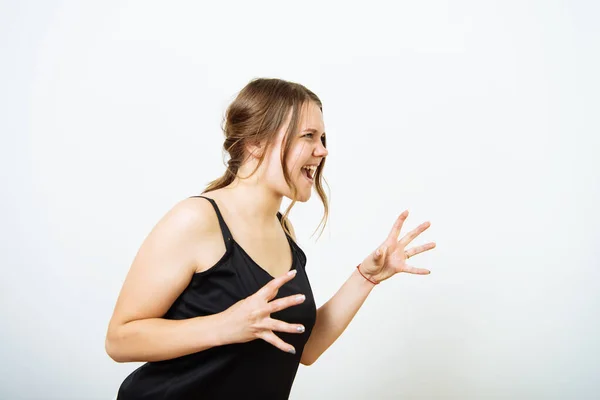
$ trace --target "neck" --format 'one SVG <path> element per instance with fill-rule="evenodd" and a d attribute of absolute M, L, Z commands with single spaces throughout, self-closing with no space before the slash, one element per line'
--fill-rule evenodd
<path fill-rule="evenodd" d="M 247 221 L 252 221 L 258 224 L 272 224 L 273 218 L 280 209 L 282 201 L 282 196 L 276 194 L 264 185 L 258 183 L 254 176 L 242 180 L 238 177 L 229 185 L 222 189 L 230 194 L 230 200 L 235 208 L 235 212 Z"/>

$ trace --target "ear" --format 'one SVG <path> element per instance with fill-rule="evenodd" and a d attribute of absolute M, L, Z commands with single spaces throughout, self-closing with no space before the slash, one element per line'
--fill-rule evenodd
<path fill-rule="evenodd" d="M 264 151 L 265 146 L 262 143 L 254 141 L 256 142 L 250 142 L 246 147 L 248 154 L 252 157 L 257 159 L 261 157 Z"/>

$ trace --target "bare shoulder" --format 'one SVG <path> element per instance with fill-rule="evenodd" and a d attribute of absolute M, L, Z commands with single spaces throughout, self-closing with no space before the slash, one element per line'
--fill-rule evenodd
<path fill-rule="evenodd" d="M 184 249 L 192 253 L 195 247 L 205 239 L 210 238 L 214 233 L 219 231 L 219 225 L 213 207 L 207 200 L 199 198 L 186 198 L 178 202 L 169 210 L 164 215 L 155 225 L 146 239 L 153 244 L 158 245 L 161 243 L 172 243 L 177 242 L 177 246 L 180 250 Z"/>
<path fill-rule="evenodd" d="M 225 243 L 215 208 L 206 198 L 192 197 L 181 201 L 177 206 L 180 210 L 180 218 L 190 221 L 192 234 L 196 241 L 197 246 L 195 256 L 196 267 L 194 272 L 203 272 L 214 266 L 217 261 L 222 257 L 226 250 Z M 211 192 L 211 196 L 204 196 L 211 199 L 219 197 L 217 196 L 212 196 L 213 192 Z"/>
<path fill-rule="evenodd" d="M 219 225 L 212 206 L 206 199 L 188 198 L 178 202 L 158 221 L 142 243 L 130 267 L 117 301 L 109 329 L 111 333 L 120 325 L 135 320 L 162 316 L 176 299 L 188 285 L 193 275 L 199 269 L 199 263 L 207 253 L 204 249 L 216 240 L 217 231 L 220 235 Z"/>
<path fill-rule="evenodd" d="M 210 233 L 219 227 L 214 208 L 208 200 L 196 197 L 191 197 L 179 201 L 166 215 L 164 219 L 170 221 L 174 229 L 199 233 Z"/>

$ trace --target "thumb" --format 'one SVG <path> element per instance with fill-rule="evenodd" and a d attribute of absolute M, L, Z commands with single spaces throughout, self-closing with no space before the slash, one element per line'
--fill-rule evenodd
<path fill-rule="evenodd" d="M 379 247 L 375 253 L 374 258 L 375 261 L 379 261 L 385 259 L 385 254 L 387 250 L 387 246 L 383 245 L 384 246 Z"/>

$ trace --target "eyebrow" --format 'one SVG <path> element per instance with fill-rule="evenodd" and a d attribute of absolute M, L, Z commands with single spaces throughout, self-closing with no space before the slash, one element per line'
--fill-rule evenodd
<path fill-rule="evenodd" d="M 309 128 L 307 129 L 306 129 L 302 132 L 309 132 L 318 133 L 318 130 L 317 130 L 313 128 Z M 326 135 L 326 134 L 323 130 L 322 135 Z"/>

